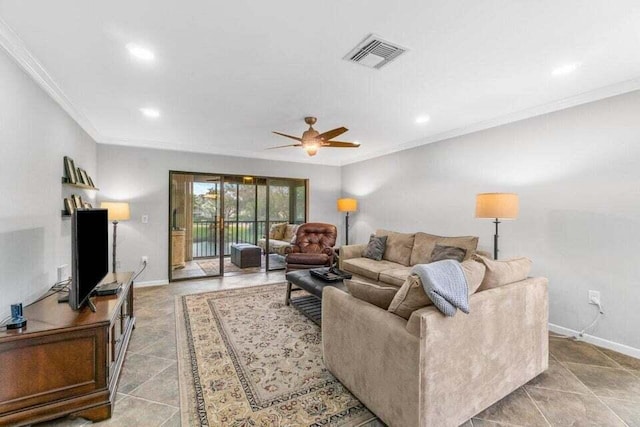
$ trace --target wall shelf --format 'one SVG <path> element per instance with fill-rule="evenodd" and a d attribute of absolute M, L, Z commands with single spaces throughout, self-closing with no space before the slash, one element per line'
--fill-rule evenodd
<path fill-rule="evenodd" d="M 84 184 L 78 183 L 72 183 L 67 181 L 67 178 L 63 177 L 62 178 L 62 184 L 67 186 L 84 189 L 88 190 L 92 190 L 99 191 L 99 188 Z"/>
<path fill-rule="evenodd" d="M 68 175 L 61 177 L 61 182 L 64 187 L 71 188 L 75 188 L 87 191 L 100 191 L 97 187 L 79 182 L 74 183 L 69 181 Z M 73 165 L 73 161 L 69 158 L 65 156 L 65 168 L 68 174 L 70 170 L 76 170 L 75 166 Z M 93 182 L 83 169 L 77 168 L 78 176 L 83 175 L 83 180 L 93 183 Z M 66 208 L 66 198 L 63 200 L 63 204 L 65 204 L 65 208 L 61 212 L 61 216 L 63 220 L 72 218 L 71 217 Z M 74 200 L 76 196 L 72 194 L 70 199 L 72 204 L 74 205 L 74 209 L 82 209 L 82 207 L 76 206 Z M 70 169 L 68 162 L 71 162 L 73 169 Z M 80 201 L 82 199 L 80 196 Z"/>

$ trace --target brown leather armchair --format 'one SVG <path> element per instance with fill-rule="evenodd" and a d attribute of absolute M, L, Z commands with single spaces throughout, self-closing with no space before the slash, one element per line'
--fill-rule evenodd
<path fill-rule="evenodd" d="M 337 229 L 333 224 L 319 223 L 305 223 L 300 226 L 296 233 L 296 243 L 286 250 L 286 271 L 316 268 L 333 265 L 334 257 L 334 247 L 337 237 Z"/>

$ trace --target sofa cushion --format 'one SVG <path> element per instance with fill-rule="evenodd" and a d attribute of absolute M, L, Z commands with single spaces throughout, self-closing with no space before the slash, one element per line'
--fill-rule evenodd
<path fill-rule="evenodd" d="M 286 224 L 284 234 L 282 240 L 289 242 L 294 243 L 293 239 L 295 238 L 297 229 L 298 229 L 299 225 L 297 224 Z"/>
<path fill-rule="evenodd" d="M 415 234 L 404 233 L 400 233 L 384 230 L 377 230 L 375 234 L 377 236 L 387 236 L 386 246 L 383 258 L 385 260 L 398 263 L 406 266 L 410 265 L 410 261 L 412 250 L 414 243 L 414 238 Z"/>
<path fill-rule="evenodd" d="M 410 258 L 410 265 L 425 264 L 431 262 L 431 255 L 437 243 L 444 246 L 451 246 L 466 249 L 465 260 L 470 259 L 474 254 L 476 250 L 478 242 L 478 237 L 472 236 L 445 237 L 419 232 L 415 234 L 415 240 Z"/>
<path fill-rule="evenodd" d="M 269 243 L 269 247 L 267 250 L 266 244 L 266 240 L 267 239 L 263 238 L 258 240 L 257 245 L 266 253 L 276 253 L 284 256 L 286 253 L 286 249 L 291 247 L 291 243 L 279 240 L 270 239 Z"/>
<path fill-rule="evenodd" d="M 468 289 L 468 295 L 472 295 L 478 291 L 481 285 L 486 273 L 486 268 L 483 264 L 471 259 L 472 260 L 463 261 L 461 264 L 465 277 L 467 281 Z"/>
<path fill-rule="evenodd" d="M 355 297 L 386 310 L 398 291 L 397 287 L 382 286 L 369 283 L 346 279 L 344 283 L 350 294 Z"/>
<path fill-rule="evenodd" d="M 445 260 L 455 260 L 459 262 L 463 261 L 466 254 L 466 249 L 461 248 L 453 246 L 448 246 L 437 244 L 436 245 L 431 255 L 430 263 Z"/>
<path fill-rule="evenodd" d="M 418 276 L 414 275 L 410 275 L 400 289 L 389 306 L 388 311 L 408 320 L 414 311 L 426 306 L 432 305 L 432 302 L 427 295 Z M 468 295 L 471 295 L 477 291 L 481 284 L 485 273 L 485 266 L 481 263 L 472 260 L 468 260 L 461 263 L 467 284 L 468 288 Z"/>
<path fill-rule="evenodd" d="M 406 319 L 408 319 L 413 311 L 432 304 L 432 302 L 424 291 L 419 277 L 415 275 L 409 275 L 402 286 L 388 307 L 388 311 Z"/>
<path fill-rule="evenodd" d="M 287 224 L 288 223 L 277 223 L 271 225 L 269 231 L 269 238 L 272 239 L 280 240 L 284 240 L 284 235 Z"/>
<path fill-rule="evenodd" d="M 363 257 L 378 261 L 382 260 L 385 251 L 386 245 L 387 236 L 375 236 L 373 233 L 370 237 L 369 243 L 366 248 L 362 254 Z"/>
<path fill-rule="evenodd" d="M 379 281 L 398 287 L 401 287 L 407 278 L 410 274 L 412 267 L 400 267 L 397 268 L 381 271 L 379 277 Z"/>
<path fill-rule="evenodd" d="M 486 273 L 478 291 L 486 290 L 502 286 L 507 284 L 526 279 L 530 272 L 532 264 L 531 260 L 525 257 L 505 260 L 493 260 L 479 255 L 475 257 L 479 262 L 484 264 L 486 268 Z"/>
<path fill-rule="evenodd" d="M 402 265 L 388 261 L 383 260 L 379 261 L 375 261 L 367 258 L 359 257 L 361 258 L 353 258 L 342 261 L 342 268 L 346 271 L 374 280 L 379 280 L 379 273 L 382 271 L 402 267 Z"/>

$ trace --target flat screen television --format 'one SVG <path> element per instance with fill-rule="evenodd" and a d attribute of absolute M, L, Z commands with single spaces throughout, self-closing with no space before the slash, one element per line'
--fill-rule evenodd
<path fill-rule="evenodd" d="M 85 210 L 75 210 L 72 216 L 72 277 L 69 295 L 69 303 L 72 309 L 79 310 L 88 302 L 92 292 L 108 272 L 108 209 L 87 209 Z"/>

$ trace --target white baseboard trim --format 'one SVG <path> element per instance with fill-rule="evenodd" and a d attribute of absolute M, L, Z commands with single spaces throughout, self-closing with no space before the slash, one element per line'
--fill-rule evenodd
<path fill-rule="evenodd" d="M 160 279 L 162 280 L 156 280 L 140 282 L 135 282 L 135 288 L 144 287 L 159 286 L 163 285 L 167 285 L 169 284 L 168 280 L 164 279 Z"/>
<path fill-rule="evenodd" d="M 640 359 L 640 349 L 639 349 L 622 344 L 611 341 L 591 335 L 586 334 L 580 339 L 583 341 L 608 349 L 633 357 Z M 579 331 L 574 330 L 550 323 L 549 324 L 549 330 L 555 333 L 572 336 L 578 336 Z"/>

